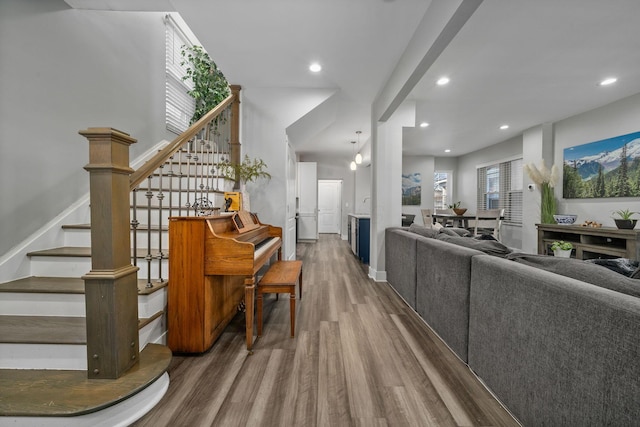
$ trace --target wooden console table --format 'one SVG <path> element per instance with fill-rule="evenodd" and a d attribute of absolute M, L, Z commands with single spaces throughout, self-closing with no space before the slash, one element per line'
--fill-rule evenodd
<path fill-rule="evenodd" d="M 559 240 L 571 242 L 574 247 L 573 256 L 578 259 L 609 258 L 627 258 L 640 261 L 640 230 L 626 230 L 609 227 L 594 228 L 577 225 L 535 224 L 538 230 L 538 254 L 552 254 L 549 248 L 552 242 Z"/>

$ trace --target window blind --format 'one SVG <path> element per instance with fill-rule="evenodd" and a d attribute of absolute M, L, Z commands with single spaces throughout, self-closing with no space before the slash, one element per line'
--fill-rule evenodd
<path fill-rule="evenodd" d="M 166 90 L 166 129 L 174 133 L 179 134 L 188 129 L 190 120 L 194 113 L 195 109 L 195 103 L 192 97 L 187 94 L 188 90 L 192 89 L 193 85 L 190 80 L 184 81 L 182 79 L 186 74 L 185 67 L 180 65 L 183 59 L 181 55 L 182 47 L 192 45 L 180 30 L 176 23 L 169 16 L 165 19 L 166 45 L 166 82 L 165 86 Z"/>
<path fill-rule="evenodd" d="M 479 168 L 477 170 L 477 209 L 481 210 L 499 208 L 504 210 L 504 221 L 509 223 L 522 224 L 522 188 L 523 184 L 522 171 L 522 158 L 510 161 L 502 162 L 498 164 Z"/>

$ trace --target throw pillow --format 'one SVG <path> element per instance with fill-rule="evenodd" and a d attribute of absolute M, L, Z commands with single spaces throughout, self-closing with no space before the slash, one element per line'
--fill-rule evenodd
<path fill-rule="evenodd" d="M 418 224 L 412 223 L 409 227 L 408 231 L 424 236 L 424 237 L 433 238 L 438 234 L 438 231 Z"/>
<path fill-rule="evenodd" d="M 594 259 L 584 260 L 586 262 L 602 266 L 610 270 L 628 277 L 632 277 L 636 272 L 640 266 L 638 261 L 631 260 L 626 258 L 615 258 L 613 259 Z"/>
<path fill-rule="evenodd" d="M 457 236 L 450 236 L 441 232 L 436 238 L 439 240 L 481 251 L 489 255 L 500 257 L 504 257 L 513 251 L 498 241 L 486 240 L 477 240 L 473 238 Z"/>
<path fill-rule="evenodd" d="M 443 228 L 442 224 L 441 224 L 437 222 L 433 224 L 432 229 L 433 229 L 438 231 Z"/>
<path fill-rule="evenodd" d="M 441 227 L 440 229 L 440 233 L 444 233 L 451 236 L 458 237 L 466 237 L 471 236 L 471 234 L 468 230 L 463 228 L 449 227 Z"/>

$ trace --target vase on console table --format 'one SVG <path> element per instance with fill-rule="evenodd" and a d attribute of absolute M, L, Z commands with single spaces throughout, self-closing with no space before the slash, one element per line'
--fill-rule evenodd
<path fill-rule="evenodd" d="M 570 258 L 572 250 L 571 249 L 567 250 L 558 249 L 554 250 L 554 255 L 555 257 Z"/>

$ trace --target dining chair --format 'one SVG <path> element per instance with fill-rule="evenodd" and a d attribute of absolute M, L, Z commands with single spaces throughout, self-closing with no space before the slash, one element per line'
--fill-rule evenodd
<path fill-rule="evenodd" d="M 476 213 L 476 217 L 474 223 L 474 227 L 473 234 L 477 236 L 480 235 L 487 234 L 491 235 L 498 240 L 500 240 L 500 231 L 503 215 L 504 217 L 504 209 L 488 209 L 486 210 L 478 210 Z"/>
<path fill-rule="evenodd" d="M 436 214 L 448 214 L 453 215 L 454 213 L 452 209 L 436 209 L 434 210 Z M 446 219 L 440 219 L 441 224 L 444 226 L 452 226 L 453 224 L 453 220 L 451 220 L 444 218 Z"/>
<path fill-rule="evenodd" d="M 431 209 L 421 209 L 422 217 L 424 226 L 429 227 L 433 226 L 433 219 L 431 211 Z"/>

